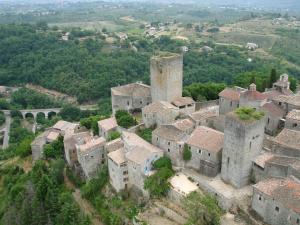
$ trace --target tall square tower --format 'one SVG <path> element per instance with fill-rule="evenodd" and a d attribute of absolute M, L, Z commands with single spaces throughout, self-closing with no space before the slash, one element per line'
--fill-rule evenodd
<path fill-rule="evenodd" d="M 173 53 L 161 52 L 156 56 L 152 57 L 150 63 L 151 85 L 151 90 L 152 102 L 159 101 L 165 101 L 170 102 L 177 98 L 182 97 L 183 75 L 183 56 L 178 54 Z"/>
<path fill-rule="evenodd" d="M 252 161 L 261 153 L 264 137 L 265 118 L 263 114 L 250 108 L 240 108 L 233 112 L 227 114 L 225 119 L 224 146 L 222 154 L 222 159 L 221 176 L 225 183 L 229 183 L 237 188 L 241 188 L 250 182 L 252 166 Z"/>

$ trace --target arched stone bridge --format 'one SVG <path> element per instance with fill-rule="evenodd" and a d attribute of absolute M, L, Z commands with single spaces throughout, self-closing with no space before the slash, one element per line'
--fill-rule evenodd
<path fill-rule="evenodd" d="M 49 109 L 33 109 L 19 110 L 25 120 L 28 115 L 32 115 L 35 120 L 36 120 L 38 114 L 43 114 L 45 118 L 49 118 L 51 114 L 55 115 L 59 113 L 61 110 L 61 108 L 53 108 Z"/>
<path fill-rule="evenodd" d="M 16 110 L 19 111 L 21 113 L 23 118 L 24 118 L 25 120 L 28 115 L 32 115 L 33 118 L 36 119 L 38 114 L 42 114 L 45 118 L 49 118 L 50 114 L 56 115 L 57 114 L 61 111 L 62 108 L 51 108 L 49 109 L 32 109 Z M 11 112 L 10 110 L 0 110 L 1 111 L 7 116 L 10 116 Z"/>

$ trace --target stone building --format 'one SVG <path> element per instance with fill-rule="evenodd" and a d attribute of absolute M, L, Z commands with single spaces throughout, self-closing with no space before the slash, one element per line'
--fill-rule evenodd
<path fill-rule="evenodd" d="M 186 166 L 193 169 L 198 171 L 202 174 L 209 176 L 216 176 L 220 172 L 221 166 L 222 152 L 224 140 L 224 134 L 220 132 L 204 126 L 201 126 L 196 128 L 189 138 L 187 139 L 186 144 L 192 154 L 191 160 L 186 163 Z"/>
<path fill-rule="evenodd" d="M 118 110 L 125 110 L 130 112 L 137 111 L 141 111 L 141 109 L 152 102 L 151 99 L 151 91 L 149 86 L 139 82 L 136 83 L 128 84 L 127 85 L 115 87 L 111 88 L 111 92 L 112 110 L 114 115 Z"/>
<path fill-rule="evenodd" d="M 193 132 L 196 127 L 195 123 L 190 119 L 188 118 L 184 119 L 177 120 L 173 123 L 172 124 L 172 125 L 186 134 L 189 135 Z"/>
<path fill-rule="evenodd" d="M 32 153 L 33 161 L 35 161 L 43 158 L 43 154 L 44 146 L 47 144 L 49 144 L 56 140 L 57 140 L 60 135 L 60 133 L 58 130 L 49 128 L 51 129 L 47 130 L 34 139 L 35 140 L 31 143 L 31 147 Z"/>
<path fill-rule="evenodd" d="M 183 56 L 178 54 L 161 52 L 160 54 L 151 58 L 150 66 L 151 82 L 151 94 L 153 102 L 159 101 L 163 101 L 170 102 L 182 96 L 183 76 Z"/>
<path fill-rule="evenodd" d="M 289 157 L 300 157 L 300 131 L 293 130 L 287 129 L 283 129 L 273 140 L 271 149 L 273 153 L 279 155 Z"/>
<path fill-rule="evenodd" d="M 233 111 L 237 108 L 239 108 L 239 104 L 240 96 L 241 92 L 246 91 L 246 89 L 238 87 L 233 87 L 235 88 L 226 88 L 221 92 L 219 94 L 219 113 L 220 115 L 224 114 L 223 115 Z"/>
<path fill-rule="evenodd" d="M 124 142 L 120 139 L 122 138 L 117 138 L 119 139 L 116 139 L 106 143 L 105 147 L 105 151 L 107 154 L 116 150 L 120 149 L 124 147 Z"/>
<path fill-rule="evenodd" d="M 66 136 L 64 135 L 68 132 L 69 133 L 75 133 L 80 131 L 80 127 L 78 123 L 73 123 L 61 120 L 57 122 L 52 128 L 58 131 L 59 131 L 61 136 Z"/>
<path fill-rule="evenodd" d="M 232 112 L 227 115 L 225 121 L 224 142 L 224 146 L 222 155 L 222 159 L 221 176 L 225 183 L 229 183 L 235 187 L 240 188 L 248 184 L 250 180 L 251 175 L 252 161 L 261 153 L 264 137 L 265 118 L 257 119 L 251 117 L 247 120 L 242 120 L 236 112 Z"/>
<path fill-rule="evenodd" d="M 254 84 L 252 84 L 248 87 L 250 88 L 246 91 L 241 92 L 240 97 L 239 103 L 239 107 L 248 107 L 253 108 L 258 110 L 263 105 L 267 102 L 267 97 L 262 93 L 256 90 L 256 85 Z"/>
<path fill-rule="evenodd" d="M 147 197 L 148 197 L 148 192 L 144 189 L 144 185 L 145 179 L 149 176 L 151 176 L 154 172 L 152 167 L 154 162 L 163 156 L 163 151 L 153 146 L 151 148 L 143 146 L 135 146 L 132 150 L 126 153 L 126 157 L 128 161 L 129 187 L 142 191 L 143 195 Z"/>
<path fill-rule="evenodd" d="M 287 74 L 282 74 L 277 82 L 274 83 L 272 88 L 270 89 L 268 89 L 263 93 L 267 96 L 268 100 L 274 100 L 272 99 L 280 95 L 285 95 L 290 96 L 288 95 L 293 95 L 293 93 L 290 89 L 290 85 L 289 78 Z"/>
<path fill-rule="evenodd" d="M 253 186 L 252 209 L 260 216 L 265 223 L 272 225 L 295 225 L 300 224 L 300 203 L 299 199 L 300 193 L 300 185 L 299 180 L 292 177 L 283 179 L 277 178 L 273 178 L 262 181 L 257 184 Z"/>
<path fill-rule="evenodd" d="M 276 104 L 280 106 L 281 108 L 285 110 L 286 114 L 293 110 L 293 109 L 300 110 L 300 95 L 280 95 L 276 97 L 271 100 Z"/>
<path fill-rule="evenodd" d="M 195 112 L 195 102 L 192 98 L 188 97 L 179 97 L 175 99 L 172 102 L 173 105 L 178 108 L 180 113 L 184 115 L 188 115 Z"/>
<path fill-rule="evenodd" d="M 117 130 L 118 126 L 117 122 L 114 116 L 110 118 L 106 119 L 99 121 L 98 120 L 99 136 L 106 138 L 104 139 L 108 139 L 109 138 L 111 133 Z"/>
<path fill-rule="evenodd" d="M 298 158 L 294 158 L 281 156 L 272 154 L 268 152 L 265 153 L 257 157 L 253 163 L 253 178 L 256 183 L 263 180 L 270 178 L 285 178 L 291 176 L 293 176 L 300 180 L 300 159 Z"/>
<path fill-rule="evenodd" d="M 285 128 L 289 129 L 294 130 L 300 131 L 300 110 L 295 110 L 295 109 L 291 111 L 290 111 L 286 117 L 285 126 Z"/>
<path fill-rule="evenodd" d="M 68 165 L 72 167 L 76 162 L 78 162 L 76 146 L 77 145 L 83 144 L 91 140 L 92 138 L 91 134 L 88 132 L 81 132 L 79 133 L 71 133 L 69 134 L 67 133 L 64 138 L 64 145 L 65 157 L 68 164 Z"/>
<path fill-rule="evenodd" d="M 212 106 L 214 107 L 210 107 L 202 109 L 193 113 L 188 116 L 195 124 L 197 126 L 209 126 L 210 122 L 209 121 L 210 118 L 218 117 L 219 115 L 219 106 Z"/>
<path fill-rule="evenodd" d="M 285 111 L 280 107 L 272 102 L 266 102 L 261 108 L 261 110 L 265 112 L 266 116 L 266 122 L 265 133 L 266 133 L 270 135 L 275 135 L 278 131 L 280 129 L 283 127 L 283 118 L 285 115 Z"/>
<path fill-rule="evenodd" d="M 150 105 L 146 106 L 142 109 L 142 113 L 143 121 L 146 127 L 148 128 L 162 125 L 163 124 L 169 124 L 175 121 L 175 119 L 179 116 L 179 112 L 178 108 L 174 106 L 170 103 L 162 101 L 157 101 L 159 102 L 154 102 Z"/>
<path fill-rule="evenodd" d="M 183 166 L 183 162 L 182 153 L 184 148 L 184 144 L 187 139 L 189 135 L 184 131 L 173 125 L 163 125 L 155 129 L 152 133 L 152 144 L 164 150 L 165 154 L 172 160 L 172 164 L 176 166 Z"/>
<path fill-rule="evenodd" d="M 107 157 L 104 149 L 106 141 L 103 137 L 99 137 L 97 138 L 93 138 L 84 143 L 76 144 L 76 146 L 78 161 L 81 166 L 86 179 L 90 179 L 96 176 L 98 171 L 106 164 Z"/>
<path fill-rule="evenodd" d="M 128 171 L 127 160 L 125 156 L 125 152 L 124 148 L 120 148 L 120 149 L 113 151 L 108 154 L 108 167 L 109 171 L 110 183 L 117 192 L 119 192 L 128 188 L 128 184 L 129 180 L 128 175 Z"/>

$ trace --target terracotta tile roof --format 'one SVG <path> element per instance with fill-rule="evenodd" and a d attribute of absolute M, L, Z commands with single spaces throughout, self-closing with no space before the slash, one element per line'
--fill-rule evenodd
<path fill-rule="evenodd" d="M 160 111 L 171 110 L 178 110 L 175 106 L 170 103 L 163 101 L 157 101 L 159 102 L 154 102 L 150 104 L 147 106 L 146 106 L 142 109 L 143 113 L 155 113 Z"/>
<path fill-rule="evenodd" d="M 300 151 L 300 132 L 298 131 L 288 129 L 284 129 L 274 138 L 274 142 L 275 142 L 282 145 L 286 146 L 290 148 L 292 148 L 298 151 Z"/>
<path fill-rule="evenodd" d="M 280 107 L 272 102 L 267 102 L 269 103 L 265 103 L 262 107 L 263 110 L 273 116 L 279 117 L 283 117 L 285 115 L 285 111 Z"/>
<path fill-rule="evenodd" d="M 219 97 L 221 97 L 234 101 L 239 101 L 240 97 L 240 91 L 236 90 L 238 89 L 229 88 L 225 88 L 222 92 L 219 93 Z"/>
<path fill-rule="evenodd" d="M 286 117 L 287 119 L 298 120 L 300 121 L 300 110 L 299 110 L 293 109 L 295 110 L 290 111 Z"/>
<path fill-rule="evenodd" d="M 287 99 L 287 103 L 292 105 L 299 106 L 300 106 L 300 95 L 292 95 L 294 96 L 289 96 L 288 101 Z"/>
<path fill-rule="evenodd" d="M 126 157 L 125 156 L 125 152 L 124 148 L 121 148 L 119 149 L 109 153 L 108 156 L 109 158 L 117 164 L 121 164 L 127 161 Z"/>
<path fill-rule="evenodd" d="M 129 84 L 121 86 L 111 88 L 112 94 L 115 95 L 123 96 L 136 97 L 150 97 L 151 95 L 151 91 L 150 86 L 140 83 L 131 83 L 133 84 Z"/>
<path fill-rule="evenodd" d="M 291 96 L 284 95 L 280 94 L 282 95 L 279 95 L 273 98 L 274 101 L 279 102 L 287 102 L 290 97 Z"/>
<path fill-rule="evenodd" d="M 174 126 L 180 130 L 185 132 L 189 130 L 194 128 L 195 124 L 194 123 L 191 119 L 181 119 L 183 120 L 178 120 L 173 123 Z"/>
<path fill-rule="evenodd" d="M 172 104 L 178 107 L 183 106 L 194 104 L 195 104 L 195 101 L 190 97 L 181 97 L 174 99 L 172 102 Z"/>
<path fill-rule="evenodd" d="M 223 133 L 207 127 L 201 126 L 197 128 L 196 128 L 189 138 L 188 139 L 186 143 L 189 145 L 197 147 L 197 148 L 206 150 L 212 152 L 216 153 L 222 150 L 224 142 L 224 135 Z"/>
<path fill-rule="evenodd" d="M 263 93 L 267 98 L 269 100 L 271 100 L 278 96 L 284 94 L 282 92 L 275 90 L 269 90 L 271 91 L 267 91 Z"/>
<path fill-rule="evenodd" d="M 99 121 L 98 122 L 98 126 L 107 131 L 114 129 L 118 127 L 117 121 L 116 121 L 115 117 L 113 117 Z"/>
<path fill-rule="evenodd" d="M 153 135 L 155 135 L 161 138 L 172 141 L 183 141 L 186 137 L 187 135 L 182 131 L 177 128 L 173 125 L 163 125 L 157 128 L 153 131 Z"/>
<path fill-rule="evenodd" d="M 152 152 L 156 152 L 161 151 L 160 149 L 146 141 L 134 133 L 129 132 L 125 131 L 123 131 L 122 134 L 122 139 L 124 142 L 125 146 L 127 145 L 133 147 L 134 147 L 138 146 L 143 147 L 151 151 Z"/>
<path fill-rule="evenodd" d="M 260 155 L 255 158 L 254 163 L 262 168 L 266 168 L 265 167 L 266 162 L 274 157 L 274 155 L 268 152 L 265 153 Z"/>
<path fill-rule="evenodd" d="M 267 99 L 267 96 L 266 96 L 262 93 L 255 90 L 248 90 L 246 91 L 241 93 L 241 97 L 245 98 L 251 101 L 261 101 Z"/>
<path fill-rule="evenodd" d="M 55 129 L 63 131 L 70 130 L 74 130 L 78 125 L 77 123 L 73 123 L 61 120 L 57 122 L 53 127 Z"/>
<path fill-rule="evenodd" d="M 78 145 L 78 148 L 83 152 L 88 151 L 94 148 L 95 147 L 97 147 L 104 146 L 106 141 L 103 137 L 98 137 L 100 138 L 94 138 L 85 142 L 84 144 L 80 145 Z"/>
<path fill-rule="evenodd" d="M 152 157 L 154 152 L 150 151 L 146 148 L 141 146 L 137 146 L 130 151 L 126 153 L 126 158 L 131 161 L 135 163 L 140 165 L 146 162 L 146 161 Z"/>
<path fill-rule="evenodd" d="M 50 142 L 57 140 L 60 135 L 60 133 L 55 131 L 50 131 L 50 132 L 47 136 L 48 141 L 52 141 Z"/>
<path fill-rule="evenodd" d="M 219 106 L 215 106 L 207 108 L 206 108 L 195 112 L 189 115 L 189 117 L 195 121 L 199 121 L 207 118 L 219 116 Z"/>
<path fill-rule="evenodd" d="M 295 212 L 299 214 L 300 212 L 300 185 L 299 181 L 291 177 L 288 178 L 284 179 L 282 179 L 274 178 L 265 180 L 260 182 L 257 184 L 253 186 L 255 190 L 256 189 L 274 199 L 274 201 L 278 202 L 285 206 L 286 208 Z"/>

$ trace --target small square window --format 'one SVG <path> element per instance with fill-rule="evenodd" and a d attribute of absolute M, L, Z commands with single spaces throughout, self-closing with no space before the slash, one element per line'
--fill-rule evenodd
<path fill-rule="evenodd" d="M 168 142 L 169 147 L 170 146 L 170 142 Z"/>
<path fill-rule="evenodd" d="M 208 153 L 209 158 L 211 155 L 211 153 Z"/>
<path fill-rule="evenodd" d="M 168 152 L 170 152 L 170 149 L 168 149 Z"/>
<path fill-rule="evenodd" d="M 262 199 L 261 195 L 260 197 L 259 195 L 259 201 L 263 200 Z"/>
<path fill-rule="evenodd" d="M 200 150 L 197 151 L 199 152 L 197 153 L 202 154 L 202 151 Z"/>
<path fill-rule="evenodd" d="M 275 209 L 276 212 L 279 212 L 279 207 L 276 206 Z"/>

